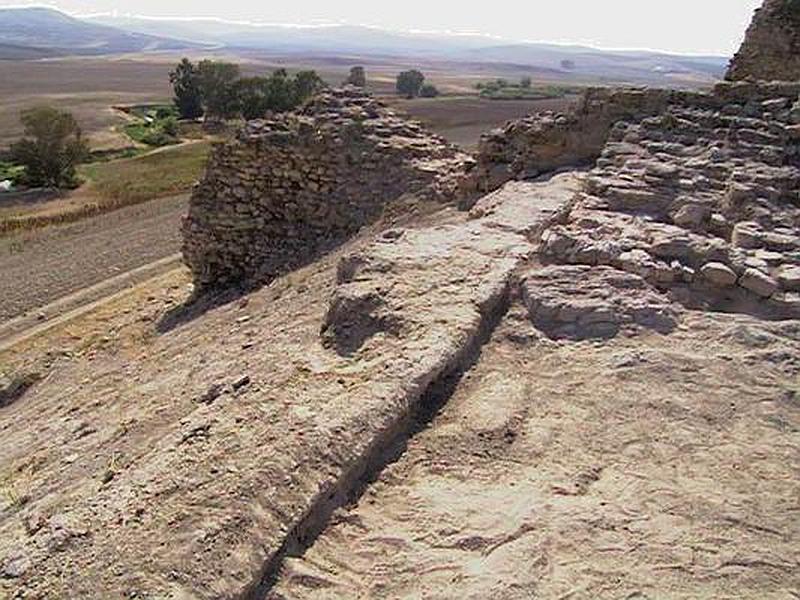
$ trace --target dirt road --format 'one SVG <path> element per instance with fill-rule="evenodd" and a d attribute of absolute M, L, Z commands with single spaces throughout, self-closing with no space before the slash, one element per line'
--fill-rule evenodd
<path fill-rule="evenodd" d="M 84 288 L 178 252 L 180 247 L 179 225 L 188 201 L 188 195 L 180 195 L 129 207 L 71 224 L 47 228 L 0 239 L 0 324 L 28 312 L 38 310 L 47 304 Z"/>

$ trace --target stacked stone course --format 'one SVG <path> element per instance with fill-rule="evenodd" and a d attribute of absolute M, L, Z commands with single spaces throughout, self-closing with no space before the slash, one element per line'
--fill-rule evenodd
<path fill-rule="evenodd" d="M 662 113 L 636 122 L 617 122 L 595 167 L 587 176 L 584 191 L 578 198 L 567 223 L 553 228 L 545 234 L 543 252 L 553 261 L 572 264 L 608 265 L 642 276 L 652 284 L 669 289 L 685 304 L 734 310 L 761 310 L 777 317 L 800 316 L 800 125 L 793 107 L 800 91 L 800 83 L 773 84 L 747 82 L 719 85 L 712 94 L 674 96 Z"/>
<path fill-rule="evenodd" d="M 297 113 L 247 123 L 234 140 L 214 148 L 204 178 L 195 189 L 184 225 L 183 255 L 198 288 L 219 287 L 247 280 L 266 280 L 315 258 L 379 217 L 385 205 L 403 195 L 417 193 L 427 198 L 446 199 L 457 197 L 463 174 L 472 166 L 472 159 L 416 123 L 401 118 L 362 91 L 348 88 L 323 93 Z"/>

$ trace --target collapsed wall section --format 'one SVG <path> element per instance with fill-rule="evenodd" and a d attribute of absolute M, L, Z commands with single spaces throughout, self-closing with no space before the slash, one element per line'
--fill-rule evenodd
<path fill-rule="evenodd" d="M 590 163 L 598 157 L 607 139 L 612 126 L 620 120 L 635 120 L 661 112 L 672 99 L 693 93 L 658 89 L 629 89 L 589 88 L 583 94 L 576 109 L 564 113 L 547 111 L 512 121 L 482 136 L 478 147 L 477 166 L 471 178 L 479 191 L 491 191 L 509 180 L 531 178 L 550 171 Z"/>
<path fill-rule="evenodd" d="M 800 133 L 795 102 L 800 92 L 800 83 L 769 84 L 743 83 L 718 85 L 712 94 L 674 98 L 662 113 L 632 123 L 620 122 L 615 126 L 566 223 L 554 227 L 544 235 L 543 253 L 554 262 L 595 266 L 608 265 L 640 276 L 657 287 L 670 290 L 682 303 L 696 307 L 757 313 L 774 318 L 797 318 L 800 314 Z"/>
<path fill-rule="evenodd" d="M 742 80 L 747 78 L 761 80 L 800 81 L 800 0 L 765 0 L 763 6 L 757 10 L 740 49 L 731 62 L 725 78 L 732 80 Z"/>
<path fill-rule="evenodd" d="M 462 174 L 470 168 L 472 159 L 416 123 L 399 117 L 376 100 L 353 88 L 324 92 L 298 113 L 247 123 L 234 139 L 213 149 L 204 178 L 195 189 L 183 227 L 183 255 L 198 288 L 219 287 L 245 280 L 266 280 L 305 263 L 349 237 L 361 227 L 377 219 L 386 204 L 405 194 L 418 193 L 430 198 L 447 199 L 457 195 Z"/>

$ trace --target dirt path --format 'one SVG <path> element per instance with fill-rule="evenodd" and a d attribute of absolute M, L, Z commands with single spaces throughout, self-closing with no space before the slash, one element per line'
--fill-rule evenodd
<path fill-rule="evenodd" d="M 129 207 L 71 224 L 51 227 L 0 239 L 0 279 L 3 283 L 0 305 L 0 323 L 38 309 L 58 299 L 102 281 L 156 261 L 179 251 L 180 247 L 179 223 L 188 201 L 188 195 L 180 195 Z"/>

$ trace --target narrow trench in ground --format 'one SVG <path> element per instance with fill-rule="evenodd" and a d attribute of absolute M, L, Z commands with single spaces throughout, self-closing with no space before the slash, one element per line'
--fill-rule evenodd
<path fill-rule="evenodd" d="M 398 420 L 390 430 L 377 437 L 367 452 L 348 469 L 336 484 L 335 489 L 320 498 L 287 536 L 278 552 L 265 564 L 259 584 L 243 597 L 249 600 L 269 600 L 271 590 L 277 581 L 285 559 L 302 557 L 326 528 L 334 511 L 339 508 L 357 503 L 365 492 L 379 477 L 385 468 L 398 460 L 405 454 L 410 440 L 429 425 L 451 398 L 462 378 L 479 360 L 483 348 L 507 313 L 511 304 L 511 291 L 515 284 L 511 280 L 502 295 L 489 307 L 482 312 L 479 330 L 462 350 L 454 356 L 448 368 L 431 383 L 412 406 L 411 411 Z"/>

